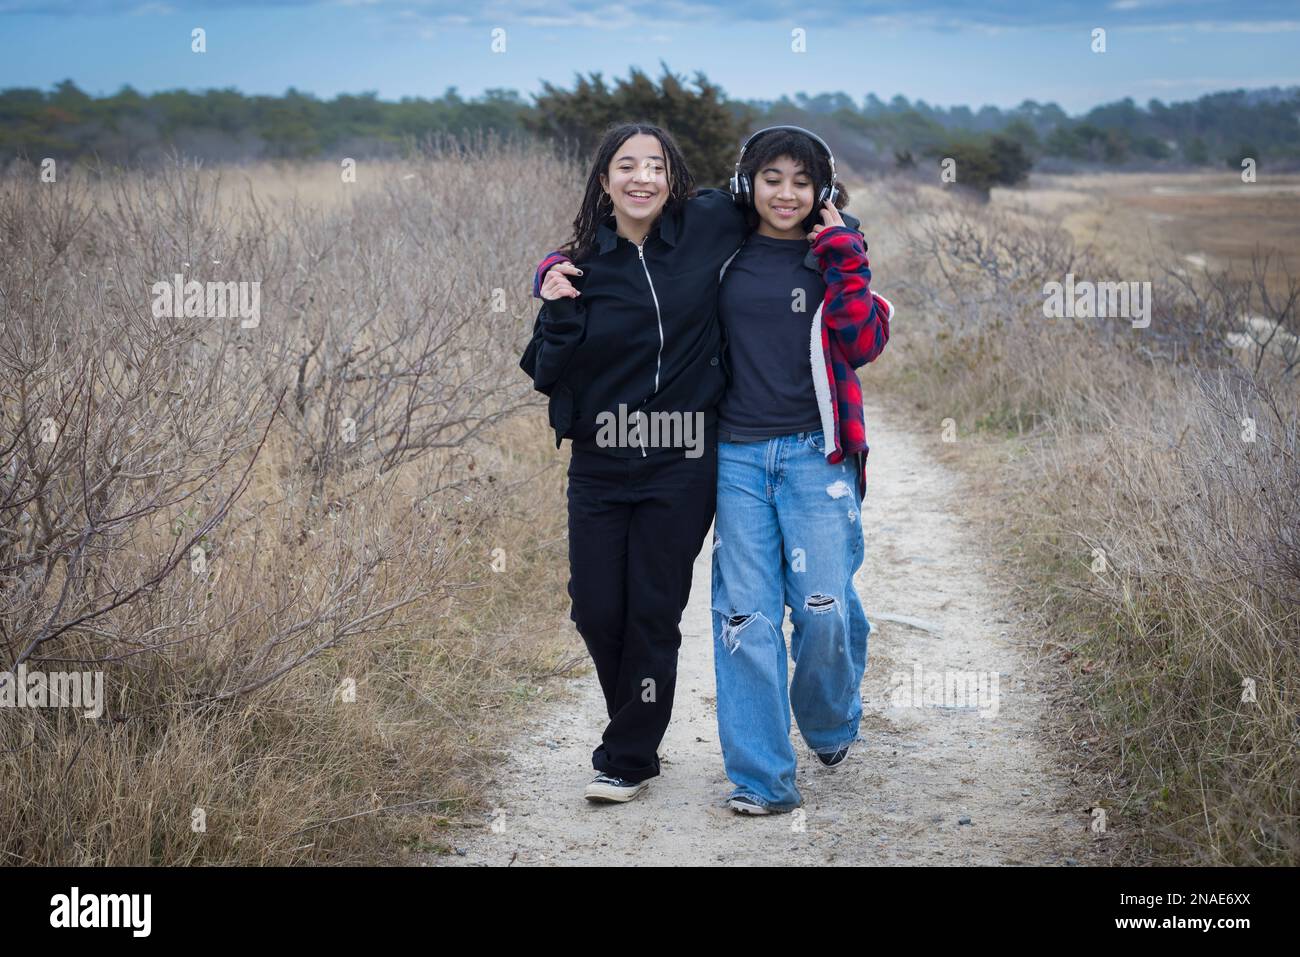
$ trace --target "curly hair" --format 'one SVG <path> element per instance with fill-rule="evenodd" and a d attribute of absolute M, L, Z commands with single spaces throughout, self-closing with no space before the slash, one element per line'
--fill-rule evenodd
<path fill-rule="evenodd" d="M 740 164 L 740 170 L 748 176 L 751 184 L 756 184 L 758 172 L 780 157 L 788 157 L 799 164 L 812 177 L 814 198 L 824 186 L 831 185 L 832 176 L 830 162 L 821 146 L 805 134 L 792 130 L 778 129 L 764 134 L 752 142 L 746 150 Z M 849 203 L 849 192 L 837 178 L 834 184 L 840 189 L 833 206 L 842 210 Z M 759 214 L 752 207 L 745 210 L 748 224 L 752 230 L 759 224 Z M 820 223 L 819 210 L 814 210 L 811 219 Z"/>

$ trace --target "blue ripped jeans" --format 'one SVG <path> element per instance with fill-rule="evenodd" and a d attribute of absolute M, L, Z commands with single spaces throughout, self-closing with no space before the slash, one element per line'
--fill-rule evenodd
<path fill-rule="evenodd" d="M 860 693 L 871 627 L 852 581 L 865 550 L 853 462 L 827 464 L 822 430 L 750 442 L 719 442 L 718 485 L 712 560 L 712 610 L 719 731 L 726 773 L 735 786 L 731 796 L 746 795 L 777 810 L 797 807 L 803 802 L 795 784 L 796 756 L 790 741 L 791 710 L 804 741 L 816 752 L 831 753 L 856 740 L 862 712 Z M 794 623 L 790 651 L 794 661 L 793 679 L 788 674 L 783 622 L 787 605 Z"/>

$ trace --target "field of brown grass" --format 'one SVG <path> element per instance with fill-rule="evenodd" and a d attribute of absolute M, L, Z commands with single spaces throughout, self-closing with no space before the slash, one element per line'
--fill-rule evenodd
<path fill-rule="evenodd" d="M 1242 183 L 1239 172 L 1226 169 L 1221 173 L 1033 175 L 1028 189 L 994 189 L 993 204 L 1012 207 L 1019 205 L 1056 220 L 1080 243 L 1099 242 L 1118 262 L 1148 265 L 1178 261 L 1194 267 L 1245 269 L 1256 250 L 1293 255 L 1300 246 L 1300 174 L 1260 175 L 1255 183 Z"/>
<path fill-rule="evenodd" d="M 1290 273 L 1300 218 L 1295 178 L 1267 186 L 1235 187 L 1230 176 L 1041 177 L 1024 190 L 995 191 L 989 204 L 972 203 L 932 187 L 877 182 L 854 194 L 854 211 L 868 222 L 874 287 L 900 304 L 887 355 L 863 374 L 864 389 L 902 401 L 917 429 L 930 432 L 943 458 L 970 471 L 997 565 L 1040 621 L 1042 661 L 1062 677 L 1055 727 L 1062 751 L 1081 771 L 1109 782 L 1099 802 L 1136 863 L 1293 864 L 1300 860 L 1296 699 L 1300 679 L 1300 406 L 1295 349 L 1297 287 Z M 1083 279 L 1153 281 L 1153 319 L 1146 330 L 1117 319 L 1045 319 L 1043 285 L 1070 272 Z M 1273 335 L 1269 342 L 1241 331 L 1249 314 Z M 1250 262 L 1256 241 L 1269 269 Z"/>
<path fill-rule="evenodd" d="M 400 860 L 404 849 L 448 850 L 481 801 L 504 739 L 574 660 L 567 611 L 563 459 L 517 361 L 536 311 L 527 286 L 537 258 L 566 238 L 582 174 L 543 149 L 488 143 L 468 152 L 447 144 L 407 161 L 359 165 L 354 184 L 329 164 L 66 174 L 54 185 L 17 166 L 0 179 L 0 668 L 102 671 L 106 713 L 96 722 L 63 708 L 0 708 L 0 859 L 13 864 L 343 863 Z M 1221 175 L 1040 177 L 983 205 L 903 180 L 856 184 L 853 206 L 870 238 L 874 286 L 899 306 L 888 353 L 861 378 L 976 482 L 994 564 L 1040 621 L 1042 661 L 1060 675 L 1055 727 L 1062 755 L 1108 786 L 1098 798 L 1138 862 L 1300 863 L 1296 713 L 1300 713 L 1300 435 L 1296 356 L 1254 345 L 1246 316 L 1293 336 L 1299 331 L 1285 266 L 1300 234 L 1300 179 L 1244 185 L 1228 170 Z M 1154 282 L 1152 324 L 1043 318 L 1044 284 L 1065 276 Z M 154 315 L 150 286 L 179 272 L 196 281 L 260 281 L 261 323 Z"/>
<path fill-rule="evenodd" d="M 461 815 L 478 804 L 503 734 L 550 690 L 549 676 L 569 666 L 563 643 L 565 560 L 562 467 L 517 359 L 535 313 L 528 284 L 534 250 L 546 243 L 563 198 L 521 209 L 516 190 L 549 197 L 560 168 L 545 156 L 494 145 L 471 157 L 448 148 L 399 164 L 361 164 L 354 184 L 330 166 L 174 167 L 97 176 L 75 169 L 48 185 L 20 166 L 0 179 L 0 653 L 4 671 L 103 673 L 104 715 L 94 722 L 67 708 L 0 708 L 0 859 L 9 864 L 293 864 L 397 861 L 405 850 L 451 847 Z M 186 280 L 261 283 L 261 322 L 154 314 L 150 285 L 180 272 Z"/>

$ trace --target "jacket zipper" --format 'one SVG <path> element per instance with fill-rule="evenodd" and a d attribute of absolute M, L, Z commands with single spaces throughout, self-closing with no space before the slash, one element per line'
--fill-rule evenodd
<path fill-rule="evenodd" d="M 658 392 L 661 358 L 664 341 L 660 308 L 650 274 L 644 258 L 643 249 L 644 239 L 641 244 L 637 244 L 638 254 L 640 260 L 652 293 L 656 311 L 656 316 L 660 341 L 659 349 L 656 359 L 656 368 L 654 389 L 652 395 Z M 638 433 L 641 439 L 643 457 L 646 457 L 645 444 L 645 439 L 639 426 Z M 643 401 L 642 406 L 648 401 L 648 397 Z"/>

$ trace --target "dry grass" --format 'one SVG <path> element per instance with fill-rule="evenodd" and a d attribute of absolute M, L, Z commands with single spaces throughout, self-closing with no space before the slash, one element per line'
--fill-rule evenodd
<path fill-rule="evenodd" d="M 482 790 L 510 727 L 550 693 L 547 676 L 569 664 L 562 463 L 518 361 L 535 313 L 527 284 L 538 251 L 554 243 L 574 199 L 553 186 L 577 177 L 543 151 L 487 142 L 470 155 L 447 143 L 408 161 L 363 166 L 347 187 L 330 167 L 75 173 L 42 185 L 31 168 L 12 168 L 0 183 L 0 314 L 4 327 L 0 468 L 0 649 L 6 669 L 102 671 L 106 715 L 93 722 L 66 708 L 0 708 L 0 857 L 18 864 L 238 864 L 345 863 L 393 860 L 405 849 L 450 849 L 457 824 L 482 807 Z M 152 316 L 150 285 L 179 271 L 188 279 L 261 282 L 261 324 Z M 42 441 L 44 420 L 57 423 L 57 441 Z"/>
<path fill-rule="evenodd" d="M 1150 243 L 1142 256 L 1123 242 L 1123 220 L 1100 219 L 1096 235 L 1073 235 L 1063 226 L 1062 191 L 1102 190 L 1102 184 L 1058 181 L 1047 198 L 1021 192 L 978 208 L 927 188 L 874 185 L 860 195 L 871 211 L 874 282 L 900 304 L 889 353 L 864 379 L 866 389 L 901 398 L 947 459 L 969 468 L 975 500 L 1007 578 L 1041 622 L 1041 651 L 1063 679 L 1054 724 L 1059 741 L 1093 791 L 1086 798 L 1106 807 L 1122 858 L 1145 863 L 1290 864 L 1300 862 L 1296 697 L 1300 684 L 1300 395 L 1294 366 L 1256 349 L 1230 351 L 1224 345 L 1269 289 L 1273 303 L 1285 301 L 1286 275 L 1261 275 L 1238 261 L 1225 271 L 1183 269 L 1178 252 Z M 1082 279 L 1153 280 L 1156 308 L 1149 330 L 1132 329 L 1125 320 L 1050 320 L 1042 317 L 1043 283 L 1069 271 Z M 1282 330 L 1297 331 L 1291 305 L 1271 316 Z M 1298 222 L 1284 213 L 1267 228 L 1290 236 Z M 1223 230 L 1243 229 L 1254 213 L 1247 204 Z M 941 444 L 941 421 L 955 425 L 957 442 Z"/>
<path fill-rule="evenodd" d="M 0 180 L 0 577 L 0 653 L 31 668 L 102 670 L 108 697 L 105 718 L 89 722 L 66 708 L 0 709 L 0 850 L 9 864 L 357 863 L 399 858 L 403 848 L 448 848 L 480 802 L 499 744 L 577 651 L 565 624 L 563 463 L 517 362 L 534 314 L 526 283 L 539 253 L 556 245 L 577 202 L 577 172 L 546 153 L 491 143 L 468 155 L 446 145 L 411 161 L 364 165 L 346 187 L 329 166 L 66 175 L 54 185 L 19 167 Z M 1300 678 L 1297 391 L 1293 366 L 1225 343 L 1286 279 L 1241 269 L 1191 271 L 1159 242 L 1134 240 L 1119 204 L 1073 233 L 1072 194 L 1110 188 L 1081 179 L 967 208 L 939 191 L 906 184 L 859 186 L 852 206 L 868 229 L 877 287 L 901 307 L 888 353 L 862 375 L 867 389 L 904 399 L 937 441 L 948 418 L 959 439 L 941 452 L 968 467 L 1003 567 L 1042 622 L 1042 647 L 1066 679 L 1055 724 L 1133 860 L 1204 863 L 1297 863 L 1296 691 Z M 1042 319 L 1042 282 L 1065 274 L 1157 283 L 1152 329 Z M 178 271 L 197 279 L 262 281 L 261 326 L 152 317 L 149 285 Z M 1268 228 L 1290 236 L 1295 221 L 1285 212 Z M 1294 311 L 1272 315 L 1294 335 Z"/>
<path fill-rule="evenodd" d="M 1169 263 L 1190 267 L 1246 268 L 1257 249 L 1289 253 L 1300 247 L 1300 175 L 1261 172 L 1255 183 L 1241 183 L 1240 172 L 1226 169 L 1220 174 L 1102 174 L 1071 176 L 1033 176 L 1030 190 L 994 190 L 994 206 L 1025 206 L 1056 221 L 1079 242 L 1100 244 L 1115 262 L 1134 265 L 1149 272 Z"/>

